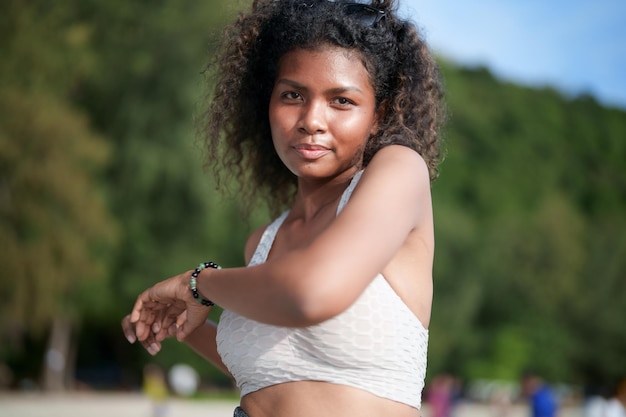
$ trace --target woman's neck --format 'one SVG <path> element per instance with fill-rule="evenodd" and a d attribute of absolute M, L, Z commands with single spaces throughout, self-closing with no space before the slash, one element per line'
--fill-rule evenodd
<path fill-rule="evenodd" d="M 298 218 L 306 223 L 315 219 L 321 213 L 330 208 L 335 212 L 341 196 L 352 180 L 354 173 L 350 175 L 344 175 L 336 177 L 330 180 L 321 180 L 311 181 L 303 179 L 299 179 L 297 193 L 290 213 L 292 218 Z"/>

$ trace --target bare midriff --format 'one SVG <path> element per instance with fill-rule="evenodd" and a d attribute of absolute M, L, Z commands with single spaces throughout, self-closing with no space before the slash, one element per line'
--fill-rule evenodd
<path fill-rule="evenodd" d="M 406 404 L 383 398 L 363 390 L 352 387 L 324 382 L 312 381 L 299 381 L 274 385 L 248 394 L 242 398 L 241 407 L 252 417 L 356 417 L 420 417 L 419 410 Z"/>

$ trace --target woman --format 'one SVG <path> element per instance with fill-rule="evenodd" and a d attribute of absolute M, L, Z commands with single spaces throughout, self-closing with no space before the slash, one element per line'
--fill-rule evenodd
<path fill-rule="evenodd" d="M 392 0 L 377 1 L 367 4 L 320 0 L 260 0 L 227 31 L 224 48 L 217 60 L 217 82 L 205 129 L 209 161 L 217 171 L 228 168 L 241 183 L 246 199 L 261 195 L 275 211 L 288 207 L 276 220 L 250 234 L 245 249 L 247 267 L 220 269 L 212 262 L 159 283 L 140 294 L 131 314 L 123 319 L 124 330 L 131 343 L 137 339 L 154 355 L 160 350 L 162 339 L 175 335 L 233 377 L 241 391 L 241 403 L 234 415 L 257 417 L 310 416 L 419 416 L 424 379 L 432 294 L 432 270 L 434 246 L 430 185 L 439 161 L 439 129 L 442 118 L 441 94 L 437 67 L 413 25 L 397 17 Z M 213 302 L 224 308 L 218 327 L 206 320 Z"/>

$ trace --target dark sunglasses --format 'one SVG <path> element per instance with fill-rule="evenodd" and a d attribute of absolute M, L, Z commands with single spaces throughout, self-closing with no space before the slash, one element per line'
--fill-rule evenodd
<path fill-rule="evenodd" d="M 386 11 L 374 7 L 366 4 L 355 2 L 347 2 L 340 0 L 326 0 L 326 1 L 337 4 L 344 8 L 347 15 L 353 17 L 365 26 L 372 27 L 382 20 L 386 16 Z M 300 7 L 308 8 L 312 7 L 317 1 L 309 1 L 300 2 Z"/>
<path fill-rule="evenodd" d="M 356 18 L 360 22 L 364 25 L 371 27 L 375 25 L 385 17 L 386 11 L 378 9 L 374 7 L 365 4 L 359 3 L 337 2 L 345 8 L 347 14 Z"/>

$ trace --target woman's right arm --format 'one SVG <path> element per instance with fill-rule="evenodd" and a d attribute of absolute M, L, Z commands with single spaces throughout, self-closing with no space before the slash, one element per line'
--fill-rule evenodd
<path fill-rule="evenodd" d="M 227 375 L 232 376 L 222 361 L 217 349 L 217 324 L 207 319 L 204 324 L 198 328 L 183 340 L 187 345 L 198 354 L 210 362 Z M 244 253 L 245 263 L 248 264 L 259 242 L 264 231 L 267 226 L 263 226 L 255 231 L 249 236 L 245 245 Z"/>
<path fill-rule="evenodd" d="M 198 327 L 185 338 L 183 342 L 198 354 L 207 360 L 227 375 L 231 376 L 229 371 L 223 363 L 220 356 L 217 351 L 217 344 L 216 340 L 217 330 L 217 324 L 207 319 L 203 324 Z M 156 355 L 161 349 L 161 343 L 164 338 L 171 337 L 176 335 L 173 327 L 167 335 L 157 338 L 155 333 L 151 333 L 145 340 L 139 340 L 143 347 L 152 355 Z M 130 322 L 130 315 L 126 315 L 123 319 L 121 323 L 125 336 L 130 343 L 134 343 L 137 341 L 134 324 Z"/>
<path fill-rule="evenodd" d="M 209 320 L 206 320 L 195 329 L 182 341 L 198 354 L 210 362 L 227 375 L 232 376 L 222 361 L 217 349 L 217 324 Z M 176 326 L 171 326 L 164 328 L 161 327 L 162 323 L 157 320 L 157 326 L 153 326 L 150 331 L 147 331 L 147 337 L 140 341 L 144 348 L 152 355 L 156 355 L 161 349 L 161 343 L 165 338 L 176 336 Z M 245 263 L 248 264 L 267 226 L 263 226 L 252 233 L 247 240 L 244 251 Z M 126 315 L 122 320 L 122 326 L 124 334 L 130 343 L 135 343 L 137 339 L 135 324 L 130 321 L 130 315 Z M 181 315 L 186 316 L 187 311 L 183 311 Z"/>
<path fill-rule="evenodd" d="M 217 336 L 217 324 L 207 319 L 203 325 L 199 327 L 188 336 L 185 338 L 184 342 L 193 350 L 198 354 L 207 360 L 227 375 L 232 376 L 222 361 L 217 349 L 216 334 Z"/>
<path fill-rule="evenodd" d="M 227 375 L 232 376 L 222 361 L 217 349 L 217 324 L 207 319 L 204 324 L 198 328 L 183 340 L 187 345 L 198 354 L 210 362 Z M 245 263 L 248 264 L 257 247 L 263 233 L 267 226 L 264 226 L 254 231 L 248 238 L 245 245 L 244 252 Z"/>

